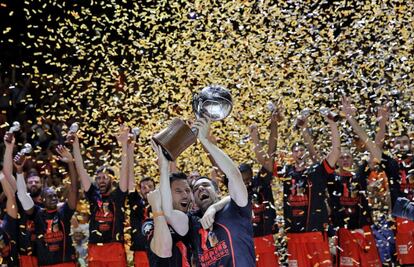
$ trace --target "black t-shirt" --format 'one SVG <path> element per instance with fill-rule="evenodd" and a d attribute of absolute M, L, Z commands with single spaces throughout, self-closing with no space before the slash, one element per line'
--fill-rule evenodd
<path fill-rule="evenodd" d="M 35 249 L 35 241 L 36 237 L 34 220 L 30 216 L 26 214 L 17 196 L 16 195 L 16 200 L 19 214 L 18 219 L 18 230 L 19 234 L 18 237 L 19 251 L 19 255 L 27 255 L 36 256 Z"/>
<path fill-rule="evenodd" d="M 273 174 L 262 167 L 258 175 L 253 177 L 250 186 L 248 187 L 249 197 L 252 203 L 253 217 L 252 221 L 253 227 L 254 237 L 260 237 L 268 235 L 274 233 L 275 229 L 275 224 L 276 212 L 274 208 L 274 200 L 271 186 L 271 182 L 273 178 Z"/>
<path fill-rule="evenodd" d="M 17 241 L 18 237 L 17 228 L 17 220 L 12 218 L 7 213 L 3 219 L 2 224 L 0 228 L 0 243 L 2 244 L 2 248 L 0 248 L 0 256 L 3 260 L 2 263 L 8 266 L 19 266 L 18 254 L 17 249 Z"/>
<path fill-rule="evenodd" d="M 94 244 L 102 243 L 119 242 L 123 243 L 124 239 L 123 229 L 124 231 L 124 205 L 127 194 L 126 192 L 122 192 L 118 187 L 112 192 L 107 195 L 101 195 L 98 189 L 95 185 L 91 185 L 90 189 L 85 193 L 90 205 L 90 214 L 91 214 L 89 226 L 89 243 Z"/>
<path fill-rule="evenodd" d="M 372 224 L 367 198 L 362 192 L 366 192 L 367 184 L 366 180 L 360 174 L 352 175 L 351 173 L 342 175 L 336 173 L 329 176 L 328 185 L 328 190 L 330 198 L 330 203 L 332 210 L 332 222 L 335 227 L 345 227 L 352 230 L 361 228 L 364 226 Z"/>
<path fill-rule="evenodd" d="M 35 206 L 34 213 L 34 217 L 36 238 L 35 242 L 39 265 L 50 265 L 68 262 L 75 262 L 75 252 L 72 239 L 70 235 L 71 219 L 75 210 L 70 209 L 67 203 L 63 203 L 65 204 L 57 210 L 52 212 Z"/>
<path fill-rule="evenodd" d="M 131 232 L 131 245 L 130 250 L 135 251 L 145 251 L 146 249 L 145 242 L 146 244 L 146 239 L 142 232 L 142 227 L 143 221 L 149 218 L 150 207 L 146 205 L 145 201 L 141 197 L 137 191 L 133 191 L 135 192 L 128 194 L 128 198 L 130 210 L 130 222 L 132 231 Z"/>
<path fill-rule="evenodd" d="M 410 200 L 410 201 L 414 201 L 414 161 L 410 158 L 406 160 L 398 160 L 399 165 L 400 183 L 400 192 L 401 192 L 400 196 L 404 197 Z"/>
<path fill-rule="evenodd" d="M 142 226 L 142 235 L 145 236 L 145 243 L 149 260 L 150 266 L 153 267 L 190 267 L 191 265 L 190 258 L 191 260 L 191 253 L 190 253 L 188 236 L 183 237 L 176 233 L 172 227 L 168 225 L 171 235 L 173 243 L 172 252 L 172 256 L 168 258 L 162 258 L 158 257 L 155 253 L 153 253 L 150 247 L 150 244 L 153 237 L 154 228 L 154 224 L 153 219 L 147 219 Z"/>
<path fill-rule="evenodd" d="M 212 231 L 203 229 L 199 221 L 202 214 L 199 212 L 189 216 L 189 232 L 193 250 L 197 262 L 197 266 L 227 266 L 248 267 L 255 266 L 256 261 L 253 242 L 252 211 L 250 202 L 244 207 L 239 207 L 232 199 L 223 209 L 216 214 Z"/>
<path fill-rule="evenodd" d="M 283 183 L 283 188 L 284 214 L 287 232 L 292 233 L 296 233 L 316 231 L 324 231 L 328 223 L 328 216 L 327 207 L 325 202 L 328 177 L 334 170 L 325 159 L 322 163 L 316 164 L 300 172 L 295 171 L 294 166 L 286 165 L 283 169 L 281 173 L 284 178 Z"/>

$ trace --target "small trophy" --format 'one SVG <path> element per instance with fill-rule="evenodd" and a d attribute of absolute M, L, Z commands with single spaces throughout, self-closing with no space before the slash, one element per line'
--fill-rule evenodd
<path fill-rule="evenodd" d="M 14 132 L 16 132 L 20 130 L 20 123 L 16 121 L 14 122 L 13 123 L 11 128 L 10 126 L 10 129 L 6 132 L 5 137 L 5 141 L 9 143 L 11 143 L 14 135 Z"/>
<path fill-rule="evenodd" d="M 233 106 L 231 94 L 228 90 L 221 86 L 215 85 L 204 87 L 199 94 L 194 94 L 192 104 L 193 110 L 197 118 L 206 117 L 213 121 L 217 121 L 222 120 L 230 114 Z M 197 137 L 197 133 L 196 129 L 192 129 L 182 120 L 178 118 L 174 118 L 168 127 L 153 136 L 153 140 L 162 147 L 164 155 L 166 156 L 168 160 L 173 161 L 186 149 L 194 143 L 196 142 Z"/>
<path fill-rule="evenodd" d="M 78 122 L 77 124 L 76 122 L 72 124 L 69 129 L 66 139 L 65 143 L 70 145 L 73 144 L 75 138 L 74 134 L 76 134 L 79 129 L 79 127 Z"/>
<path fill-rule="evenodd" d="M 331 111 L 329 108 L 325 107 L 321 107 L 319 111 L 321 115 L 326 116 L 327 118 L 336 122 L 340 119 L 340 116 L 336 113 Z"/>
<path fill-rule="evenodd" d="M 18 161 L 17 159 L 16 164 L 21 165 L 24 161 L 28 154 L 29 155 L 32 151 L 32 147 L 30 143 L 26 143 L 23 148 L 22 148 L 18 154 L 19 156 Z"/>
<path fill-rule="evenodd" d="M 301 111 L 294 124 L 294 128 L 298 130 L 299 129 L 304 126 L 305 121 L 310 115 L 311 111 L 308 109 L 306 108 Z"/>
<path fill-rule="evenodd" d="M 138 127 L 134 127 L 133 129 L 132 127 L 131 133 L 129 134 L 129 138 L 128 140 L 130 144 L 132 141 L 136 141 L 139 136 L 140 132 L 140 128 Z"/>

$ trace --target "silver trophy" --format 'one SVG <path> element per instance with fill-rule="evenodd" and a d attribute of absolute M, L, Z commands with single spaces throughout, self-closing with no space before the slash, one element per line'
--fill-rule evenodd
<path fill-rule="evenodd" d="M 78 123 L 74 122 L 76 123 L 72 123 L 69 129 L 66 139 L 65 143 L 68 144 L 73 144 L 75 137 L 74 135 L 78 132 L 79 128 L 79 127 Z"/>
<path fill-rule="evenodd" d="M 18 132 L 19 131 L 21 127 L 20 128 L 20 123 L 16 121 L 14 122 L 13 123 L 11 128 L 10 126 L 10 129 L 6 132 L 5 137 L 5 141 L 9 143 L 11 143 L 14 135 L 14 132 Z"/>
<path fill-rule="evenodd" d="M 29 155 L 32 151 L 32 147 L 30 143 L 26 143 L 23 147 L 18 154 L 19 156 L 18 161 L 17 159 L 16 164 L 21 165 L 24 161 L 28 154 Z"/>
<path fill-rule="evenodd" d="M 230 91 L 221 86 L 215 85 L 211 85 L 202 89 L 200 93 L 193 95 L 192 107 L 197 118 L 206 117 L 213 121 L 217 121 L 222 120 L 230 114 L 233 106 Z M 196 142 L 197 134 L 195 129 L 191 129 L 185 122 L 178 118 L 174 118 L 168 127 L 153 136 L 153 140 L 162 147 L 164 155 L 173 162 L 183 151 Z"/>

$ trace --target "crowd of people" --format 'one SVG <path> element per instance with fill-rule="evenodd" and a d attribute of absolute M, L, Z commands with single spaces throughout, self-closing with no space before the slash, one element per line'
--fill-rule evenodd
<path fill-rule="evenodd" d="M 158 157 L 159 177 L 150 177 L 134 172 L 135 157 L 134 152 L 135 138 L 127 126 L 121 125 L 117 137 L 121 152 L 121 165 L 118 178 L 110 165 L 96 166 L 94 177 L 89 176 L 82 154 L 84 150 L 76 131 L 69 131 L 67 136 L 48 148 L 58 155 L 59 167 L 65 169 L 63 177 L 56 178 L 48 166 L 36 166 L 36 152 L 24 151 L 17 144 L 13 132 L 4 132 L 4 154 L 2 171 L 0 175 L 5 211 L 0 232 L 0 254 L 6 266 L 98 266 L 128 266 L 126 254 L 132 250 L 134 266 L 342 266 L 414 266 L 414 223 L 413 219 L 414 183 L 414 168 L 410 136 L 406 134 L 391 137 L 389 150 L 384 147 L 390 110 L 387 106 L 378 107 L 378 128 L 373 140 L 355 118 L 356 114 L 351 100 L 344 96 L 340 108 L 342 117 L 329 112 L 322 113 L 331 135 L 329 152 L 323 155 L 317 150 L 308 127 L 308 117 L 302 113 L 296 120 L 297 129 L 302 133 L 303 140 L 292 140 L 290 161 L 284 160 L 277 156 L 278 126 L 283 119 L 283 100 L 276 104 L 269 116 L 270 126 L 267 148 L 260 139 L 257 125 L 250 126 L 250 135 L 256 160 L 261 167 L 256 174 L 251 164 L 243 163 L 237 164 L 216 145 L 210 133 L 210 122 L 208 118 L 200 118 L 193 123 L 199 141 L 212 162 L 212 172 L 203 176 L 196 170 L 187 174 L 179 170 L 174 162 L 169 161 L 160 146 L 151 141 L 152 147 Z M 346 120 L 355 134 L 355 148 L 342 146 L 337 120 Z M 86 200 L 89 211 L 82 213 L 81 200 Z M 358 151 L 365 152 L 368 157 L 356 160 Z M 125 239 L 127 230 L 130 234 L 130 240 Z"/>

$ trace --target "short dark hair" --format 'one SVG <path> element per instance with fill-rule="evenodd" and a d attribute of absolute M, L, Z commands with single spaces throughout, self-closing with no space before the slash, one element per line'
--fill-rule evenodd
<path fill-rule="evenodd" d="M 151 177 L 147 177 L 149 176 L 141 178 L 141 180 L 139 182 L 140 187 L 142 183 L 147 181 L 151 181 L 153 184 L 155 188 L 155 180 Z"/>
<path fill-rule="evenodd" d="M 56 192 L 55 188 L 53 187 L 46 187 L 44 188 L 43 188 L 40 195 L 42 199 L 45 198 L 47 192 L 51 190 L 52 191 Z"/>
<path fill-rule="evenodd" d="M 171 173 L 169 177 L 170 185 L 175 181 L 178 180 L 186 180 L 187 182 L 187 175 L 185 173 L 181 172 L 173 172 L 175 173 Z"/>
<path fill-rule="evenodd" d="M 291 147 L 291 151 L 293 151 L 296 147 L 303 146 L 305 149 L 306 147 L 306 146 L 303 142 L 299 141 L 295 142 L 294 142 Z"/>
<path fill-rule="evenodd" d="M 206 176 L 200 176 L 193 180 L 192 184 L 190 185 L 192 190 L 194 189 L 194 186 L 197 181 L 201 179 L 205 179 L 209 180 L 212 184 L 214 188 L 217 191 L 215 192 L 219 192 L 219 188 L 217 182 Z"/>
<path fill-rule="evenodd" d="M 100 167 L 96 170 L 95 174 L 103 173 L 107 173 L 113 176 L 115 176 L 115 172 L 114 171 L 111 167 L 104 165 Z"/>
<path fill-rule="evenodd" d="M 36 176 L 40 177 L 39 173 L 38 172 L 35 168 L 31 168 L 27 173 L 26 179 L 31 177 Z"/>
<path fill-rule="evenodd" d="M 251 165 L 246 163 L 243 163 L 238 166 L 240 167 L 238 167 L 240 172 L 242 173 L 249 172 L 253 172 L 252 167 Z"/>

